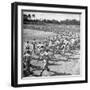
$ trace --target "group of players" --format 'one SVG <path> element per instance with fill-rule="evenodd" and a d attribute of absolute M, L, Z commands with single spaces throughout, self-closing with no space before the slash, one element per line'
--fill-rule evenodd
<path fill-rule="evenodd" d="M 50 57 L 54 57 L 55 54 L 59 54 L 64 55 L 66 51 L 67 52 L 70 52 L 71 50 L 80 49 L 80 35 L 78 33 L 68 32 L 64 32 L 64 33 L 51 37 L 49 37 L 43 40 L 39 40 L 33 39 L 32 41 L 28 41 L 24 42 L 23 49 L 23 58 L 24 58 L 23 60 L 24 74 L 27 74 L 28 71 L 28 74 L 31 74 L 30 67 L 32 66 L 30 62 L 31 62 L 32 58 L 34 58 L 35 55 L 38 56 L 38 60 L 42 60 L 44 64 L 43 63 L 43 68 L 41 74 L 39 75 L 43 75 L 42 74 L 45 69 L 48 71 L 49 71 L 48 65 L 48 61 L 52 58 Z"/>

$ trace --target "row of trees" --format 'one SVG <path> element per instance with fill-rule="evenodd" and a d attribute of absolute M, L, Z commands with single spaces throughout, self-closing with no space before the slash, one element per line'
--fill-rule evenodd
<path fill-rule="evenodd" d="M 23 23 L 26 24 L 60 24 L 73 25 L 80 25 L 80 21 L 78 21 L 75 19 L 71 20 L 67 19 L 62 21 L 54 20 L 56 19 L 50 20 L 46 19 L 40 20 L 42 19 L 36 19 L 35 16 L 36 18 L 35 14 L 30 15 L 32 14 L 25 15 L 27 14 L 23 14 Z"/>

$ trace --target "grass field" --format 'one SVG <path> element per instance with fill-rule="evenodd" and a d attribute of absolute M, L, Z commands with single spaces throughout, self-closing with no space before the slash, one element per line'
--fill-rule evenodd
<path fill-rule="evenodd" d="M 24 25 L 23 30 L 23 38 L 26 42 L 26 40 L 39 39 L 44 39 L 49 36 L 53 36 L 57 34 L 62 34 L 60 33 L 68 31 L 71 32 L 75 32 L 80 33 L 80 26 L 78 25 L 60 25 L 51 24 L 47 25 Z"/>

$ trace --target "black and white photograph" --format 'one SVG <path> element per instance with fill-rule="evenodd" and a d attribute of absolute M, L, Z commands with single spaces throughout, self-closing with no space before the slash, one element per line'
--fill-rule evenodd
<path fill-rule="evenodd" d="M 14 23 L 12 26 L 13 32 L 13 36 L 12 36 L 14 41 L 12 45 L 13 49 L 12 71 L 16 71 L 12 74 L 12 78 L 13 86 L 30 86 L 59 84 L 78 83 L 88 82 L 87 81 L 87 7 L 81 6 L 76 6 L 60 5 L 46 4 L 18 3 L 14 3 L 13 7 L 12 8 L 12 18 L 13 18 L 12 22 Z M 14 15 L 16 16 L 14 18 L 13 14 Z"/>
<path fill-rule="evenodd" d="M 24 11 L 26 10 L 22 11 L 22 50 L 23 48 L 22 55 L 22 78 L 27 77 L 36 77 L 51 76 L 55 76 L 76 75 L 80 75 L 80 21 L 81 15 L 76 13 L 76 14 L 69 13 L 65 13 L 61 12 L 62 13 L 55 13 L 43 12 L 35 11 L 37 12 L 31 11 Z"/>

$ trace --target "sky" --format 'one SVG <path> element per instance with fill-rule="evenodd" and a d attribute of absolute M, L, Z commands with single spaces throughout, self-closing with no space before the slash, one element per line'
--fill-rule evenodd
<path fill-rule="evenodd" d="M 72 20 L 73 19 L 80 20 L 80 14 L 76 14 L 62 13 L 53 13 L 39 12 L 29 12 L 25 11 L 22 13 L 27 14 L 32 14 L 30 15 L 35 14 L 35 19 L 41 19 L 41 20 L 45 19 L 49 19 L 50 20 L 54 19 L 59 21 L 68 19 Z"/>

